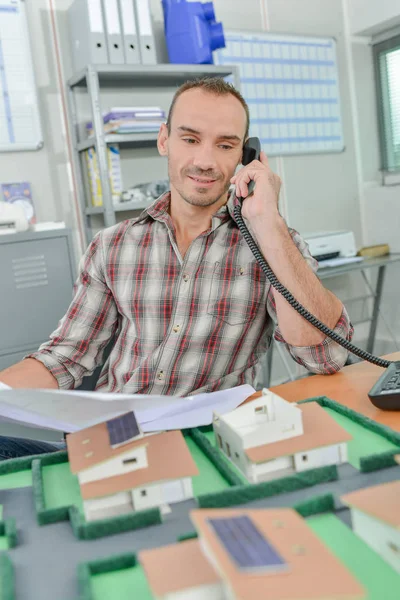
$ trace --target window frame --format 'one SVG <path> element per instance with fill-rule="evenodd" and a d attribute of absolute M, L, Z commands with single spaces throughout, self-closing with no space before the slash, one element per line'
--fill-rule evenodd
<path fill-rule="evenodd" d="M 400 165 L 394 169 L 389 169 L 389 154 L 386 142 L 385 121 L 385 116 L 387 112 L 389 99 L 385 96 L 389 86 L 386 78 L 386 87 L 382 82 L 382 75 L 380 61 L 381 53 L 386 53 L 391 50 L 395 51 L 396 49 L 400 50 L 400 33 L 386 40 L 373 45 L 373 57 L 375 77 L 377 102 L 379 136 L 380 146 L 381 170 L 383 174 L 400 174 Z"/>

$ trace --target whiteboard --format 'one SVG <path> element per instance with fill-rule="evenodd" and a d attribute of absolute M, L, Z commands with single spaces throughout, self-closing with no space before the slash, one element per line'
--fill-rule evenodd
<path fill-rule="evenodd" d="M 39 150 L 43 145 L 43 141 L 36 88 L 35 83 L 25 8 L 25 3 L 21 0 L 0 0 L 0 151 L 5 152 L 25 150 Z"/>
<path fill-rule="evenodd" d="M 214 53 L 216 65 L 235 65 L 239 68 L 241 86 L 240 91 L 249 105 L 251 121 L 250 135 L 259 137 L 264 151 L 270 156 L 325 152 L 342 152 L 344 148 L 336 49 L 336 41 L 332 38 L 322 38 L 275 34 L 260 32 L 253 33 L 228 30 L 225 34 L 226 47 Z"/>

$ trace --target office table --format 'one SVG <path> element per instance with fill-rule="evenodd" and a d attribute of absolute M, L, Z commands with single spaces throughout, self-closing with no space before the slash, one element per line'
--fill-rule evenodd
<path fill-rule="evenodd" d="M 373 385 L 383 372 L 382 368 L 366 362 L 362 362 L 344 367 L 341 371 L 332 375 L 317 375 L 269 388 L 275 393 L 289 401 L 297 401 L 317 396 L 326 396 L 368 417 L 377 422 L 388 426 L 395 430 L 400 432 L 400 411 L 382 411 L 375 407 L 370 401 L 367 394 Z M 386 356 L 387 360 L 400 360 L 400 351 Z M 247 400 L 260 396 L 262 392 L 258 392 Z"/>
<path fill-rule="evenodd" d="M 317 274 L 321 281 L 338 276 L 356 272 L 361 272 L 368 286 L 369 284 L 366 275 L 367 270 L 374 268 L 378 268 L 378 275 L 374 293 L 372 294 L 348 299 L 349 302 L 370 297 L 374 298 L 371 317 L 365 320 L 370 321 L 370 325 L 366 349 L 369 353 L 373 353 L 374 344 L 375 340 L 379 313 L 385 275 L 387 266 L 400 261 L 400 253 L 393 253 L 386 256 L 375 258 L 366 258 L 362 261 L 334 267 L 320 267 Z M 273 352 L 268 351 L 266 384 L 268 388 L 269 386 L 272 368 L 272 358 Z"/>

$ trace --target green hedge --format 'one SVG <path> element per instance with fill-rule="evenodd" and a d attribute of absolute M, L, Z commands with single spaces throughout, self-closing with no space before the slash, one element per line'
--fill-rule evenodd
<path fill-rule="evenodd" d="M 135 554 L 131 553 L 126 553 L 117 555 L 85 563 L 81 563 L 78 567 L 78 579 L 80 591 L 80 600 L 94 600 L 91 582 L 91 577 L 94 575 L 113 572 L 134 567 L 137 565 L 137 560 Z"/>
<path fill-rule="evenodd" d="M 16 600 L 15 589 L 15 579 L 14 568 L 10 558 L 7 553 L 0 553 L 0 596 L 2 600 Z"/>
<path fill-rule="evenodd" d="M 310 470 L 290 476 L 261 483 L 237 486 L 215 493 L 201 495 L 197 499 L 200 508 L 218 508 L 234 506 L 244 504 L 252 501 L 298 490 L 304 489 L 318 484 L 338 480 L 338 473 L 336 465 L 332 465 Z"/>

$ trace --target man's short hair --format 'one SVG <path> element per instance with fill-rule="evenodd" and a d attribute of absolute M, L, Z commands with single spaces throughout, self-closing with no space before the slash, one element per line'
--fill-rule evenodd
<path fill-rule="evenodd" d="M 186 91 L 194 89 L 200 89 L 216 96 L 224 96 L 230 94 L 237 98 L 244 108 L 246 115 L 246 130 L 244 138 L 244 142 L 248 137 L 249 133 L 250 121 L 249 108 L 245 100 L 241 94 L 233 85 L 218 77 L 206 77 L 188 81 L 186 82 L 179 87 L 175 93 L 168 113 L 167 124 L 168 132 L 170 135 L 171 127 L 171 121 L 173 112 L 177 99 Z"/>

